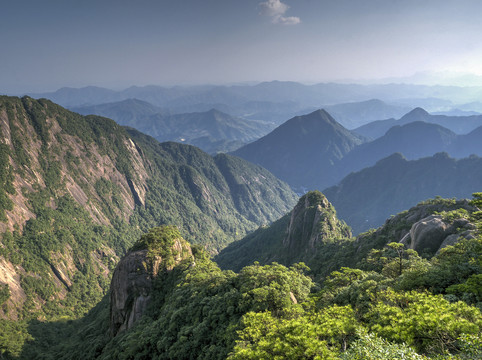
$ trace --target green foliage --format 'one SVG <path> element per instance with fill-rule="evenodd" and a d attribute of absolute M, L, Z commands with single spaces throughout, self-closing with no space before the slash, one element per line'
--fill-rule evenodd
<path fill-rule="evenodd" d="M 478 193 L 473 193 L 473 198 L 470 203 L 472 204 L 470 205 L 476 206 L 479 210 L 473 213 L 473 218 L 478 221 L 482 220 L 482 192 L 476 192 Z"/>
<path fill-rule="evenodd" d="M 477 359 L 482 359 L 482 337 L 478 334 L 462 334 L 458 339 L 458 345 L 461 351 L 458 358 L 466 360 Z"/>
<path fill-rule="evenodd" d="M 316 324 L 312 323 L 309 318 L 303 316 L 285 319 L 280 319 L 272 316 L 270 312 L 255 313 L 251 312 L 244 316 L 242 322 L 243 330 L 238 333 L 240 339 L 237 341 L 233 351 L 228 358 L 230 360 L 267 359 L 336 359 L 336 353 L 330 350 L 327 345 L 326 341 L 322 340 L 317 332 L 321 328 Z"/>
<path fill-rule="evenodd" d="M 404 343 L 401 344 L 390 342 L 372 333 L 361 333 L 359 339 L 352 343 L 350 348 L 341 355 L 341 360 L 364 360 L 368 359 L 373 360 L 392 360 L 396 359 L 417 360 L 428 359 L 424 356 L 420 355 Z"/>
<path fill-rule="evenodd" d="M 13 175 L 10 163 L 9 162 L 9 155 L 10 151 L 7 145 L 0 143 L 0 221 L 6 220 L 5 210 L 13 210 L 13 203 L 10 199 L 8 195 L 11 194 L 15 194 L 15 190 L 12 183 L 13 181 Z"/>
<path fill-rule="evenodd" d="M 470 219 L 471 215 L 470 212 L 463 208 L 459 208 L 461 209 L 457 209 L 449 211 L 436 212 L 433 214 L 440 215 L 441 215 L 444 221 L 448 223 L 450 223 L 458 219 Z"/>
<path fill-rule="evenodd" d="M 78 351 L 93 342 L 97 350 L 80 355 L 84 359 L 145 359 L 149 358 L 168 359 L 225 359 L 234 346 L 238 327 L 241 317 L 249 311 L 257 310 L 261 312 L 271 310 L 275 313 L 284 314 L 303 310 L 292 302 L 290 292 L 300 301 L 306 299 L 313 282 L 303 274 L 304 269 L 302 265 L 289 268 L 280 265 L 264 266 L 255 265 L 238 275 L 230 271 L 222 271 L 213 263 L 205 257 L 205 253 L 199 248 L 192 252 L 197 255 L 193 261 L 181 263 L 159 277 L 156 281 L 151 304 L 146 315 L 130 330 L 119 334 L 113 339 L 105 338 L 105 327 L 102 331 L 94 328 L 100 324 L 89 315 L 75 326 L 75 332 L 68 330 L 66 340 L 48 349 L 43 350 L 46 359 L 65 358 L 75 358 Z M 95 336 L 86 336 L 91 328 Z M 108 303 L 103 303 L 103 310 L 108 308 Z M 108 322 L 108 311 L 103 321 Z M 42 343 L 51 341 L 48 337 Z"/>
<path fill-rule="evenodd" d="M 480 334 L 482 330 L 482 316 L 479 310 L 462 302 L 450 303 L 439 295 L 435 296 L 427 293 L 409 292 L 402 292 L 398 293 L 391 290 L 387 290 L 378 294 L 377 301 L 366 315 L 366 320 L 371 330 L 390 341 L 402 341 L 420 351 L 425 352 L 445 353 L 447 351 L 453 351 L 457 349 L 457 338 L 463 334 Z"/>
<path fill-rule="evenodd" d="M 10 297 L 10 290 L 8 284 L 1 284 L 0 282 L 0 308 Z"/>
<path fill-rule="evenodd" d="M 454 285 L 461 284 L 468 280 L 470 276 L 482 274 L 482 236 L 472 239 L 463 239 L 452 246 L 448 246 L 442 249 L 439 254 L 434 257 L 431 262 L 432 266 L 427 269 L 421 276 L 419 280 L 420 284 L 434 293 L 438 294 L 442 294 L 446 293 L 448 288 Z M 456 295 L 457 291 L 451 293 Z"/>
<path fill-rule="evenodd" d="M 481 305 L 482 301 L 482 274 L 474 274 L 468 277 L 468 279 L 464 283 L 451 285 L 445 290 L 449 294 L 456 295 L 460 299 L 468 303 Z"/>
<path fill-rule="evenodd" d="M 22 277 L 21 285 L 27 297 L 20 316 L 26 319 L 42 316 L 54 319 L 62 316 L 77 317 L 82 315 L 98 302 L 108 289 L 109 280 L 104 273 L 104 267 L 113 266 L 112 261 L 108 256 L 99 254 L 99 259 L 92 255 L 102 248 L 117 248 L 120 240 L 125 244 L 132 230 L 110 228 L 95 224 L 87 211 L 82 208 L 69 196 L 58 197 L 55 210 L 46 205 L 48 191 L 42 191 L 32 198 L 32 207 L 38 215 L 26 223 L 22 235 L 19 231 L 4 234 L 2 241 L 6 248 L 5 254 L 8 260 L 23 267 L 28 274 Z M 60 292 L 67 289 L 67 295 L 62 301 L 60 298 Z M 71 283 L 68 283 L 59 275 L 61 270 Z M 47 302 L 42 308 L 37 307 L 39 302 Z M 64 285 L 59 288 L 59 281 Z M 119 252 L 124 251 L 120 247 Z"/>
<path fill-rule="evenodd" d="M 32 336 L 28 333 L 27 328 L 27 323 L 23 321 L 11 321 L 3 319 L 0 319 L 0 358 L 15 358 L 19 356 L 26 341 L 31 340 Z"/>
<path fill-rule="evenodd" d="M 160 144 L 152 138 L 134 131 L 129 132 L 151 164 L 152 175 L 147 181 L 148 190 L 144 207 L 137 207 L 130 223 L 146 231 L 150 228 L 164 224 L 176 225 L 180 230 L 182 236 L 192 244 L 202 244 L 211 252 L 217 252 L 235 239 L 239 239 L 262 224 L 274 221 L 289 210 L 296 201 L 296 197 L 286 184 L 282 183 L 264 169 L 228 155 L 219 155 L 214 158 L 194 147 L 170 142 Z M 261 183 L 260 177 L 265 178 Z"/>
<path fill-rule="evenodd" d="M 311 191 L 301 197 L 292 211 L 268 227 L 262 227 L 238 242 L 233 243 L 224 249 L 215 259 L 222 268 L 237 270 L 256 261 L 266 264 L 275 261 L 288 266 L 298 262 L 306 262 L 316 276 L 325 275 L 339 267 L 344 265 L 344 258 L 350 256 L 353 249 L 348 249 L 351 242 L 351 233 L 349 227 L 336 217 L 336 211 L 320 191 Z"/>
<path fill-rule="evenodd" d="M 376 358 L 422 358 L 413 349 L 428 356 L 457 356 L 457 360 L 480 356 L 480 334 L 482 323 L 480 311 L 466 304 L 480 304 L 482 238 L 463 240 L 430 259 L 424 259 L 395 241 L 413 225 L 408 213 L 396 215 L 382 229 L 365 234 L 356 241 L 350 239 L 348 227 L 336 219 L 336 214 L 320 192 L 308 192 L 291 235 L 308 241 L 282 248 L 291 216 L 285 216 L 269 228 L 258 225 L 272 221 L 292 207 L 295 198 L 292 192 L 266 172 L 234 157 L 219 155 L 213 159 L 195 148 L 172 143 L 158 144 L 148 137 L 130 132 L 136 144 L 130 142 L 127 132 L 112 121 L 98 117 L 81 117 L 45 100 L 1 98 L 9 119 L 13 148 L 0 145 L 0 193 L 12 194 L 13 168 L 21 175 L 30 171 L 28 154 L 34 151 L 21 134 L 26 125 L 34 127 L 31 146 L 40 146 L 38 175 L 46 186 L 34 184 L 34 191 L 23 189 L 22 194 L 29 199 L 29 208 L 35 215 L 24 227 L 1 235 L 0 255 L 25 271 L 20 282 L 27 296 L 17 322 L 0 320 L 0 357 L 56 359 L 190 359 L 309 358 L 332 359 L 341 356 L 345 359 Z M 194 259 L 182 262 L 156 279 L 150 305 L 144 317 L 131 329 L 109 339 L 109 272 L 115 265 L 116 257 L 131 247 L 135 250 L 147 249 L 151 256 L 161 256 L 168 266 L 179 255 L 173 245 L 179 241 L 184 252 L 182 234 L 199 245 L 191 247 Z M 128 223 L 129 211 L 120 185 L 109 177 L 93 178 L 76 157 L 68 139 L 77 142 L 76 152 L 85 151 L 81 158 L 109 157 L 131 187 L 138 180 L 130 150 L 133 146 L 148 168 L 147 192 L 144 206 L 138 202 Z M 238 266 L 239 274 L 220 270 L 209 258 L 203 247 L 212 251 L 258 227 L 259 228 L 231 253 L 228 261 Z M 441 211 L 447 223 L 459 217 L 476 219 L 470 209 L 453 200 L 436 199 L 426 203 L 427 211 Z M 83 189 L 91 211 L 99 210 L 106 227 L 92 220 L 92 215 L 67 194 L 68 175 Z M 302 264 L 286 267 L 277 263 L 262 266 L 258 263 L 241 269 L 243 262 L 252 263 L 254 251 L 261 262 L 284 261 L 288 264 L 306 259 L 312 273 Z M 3 313 L 8 313 L 10 290 L 7 286 L 0 286 L 0 301 Z M 59 122 L 61 131 L 52 136 L 52 118 Z M 480 207 L 482 196 L 475 193 L 472 204 Z M 134 244 L 140 232 L 155 227 Z M 305 273 L 325 282 L 316 285 Z M 62 179 L 65 168 L 70 173 Z"/>
<path fill-rule="evenodd" d="M 180 257 L 183 258 L 187 253 L 188 245 L 182 237 L 177 227 L 165 225 L 166 226 L 157 227 L 152 229 L 146 234 L 142 235 L 140 239 L 135 243 L 131 249 L 131 251 L 146 250 L 148 251 L 148 258 L 161 257 L 162 259 L 162 264 L 168 268 L 174 265 L 176 258 Z M 177 241 L 182 249 L 179 249 L 174 246 Z"/>
<path fill-rule="evenodd" d="M 313 285 L 312 280 L 303 274 L 306 269 L 303 263 L 292 266 L 288 270 L 285 266 L 275 263 L 271 265 L 261 266 L 257 264 L 243 268 L 237 278 L 237 284 L 240 290 L 243 294 L 243 298 L 239 306 L 244 309 L 250 309 L 256 311 L 268 310 L 276 314 L 281 312 L 293 304 L 293 298 L 298 302 L 302 302 L 306 300 L 311 288 Z"/>

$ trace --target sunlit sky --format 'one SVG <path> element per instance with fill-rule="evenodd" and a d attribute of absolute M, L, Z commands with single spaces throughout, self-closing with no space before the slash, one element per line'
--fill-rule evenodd
<path fill-rule="evenodd" d="M 379 79 L 410 76 L 417 72 L 432 71 L 471 72 L 482 76 L 482 1 L 472 0 L 196 0 L 1 0 L 0 5 L 0 93 L 16 93 L 36 91 L 52 91 L 64 86 L 78 87 L 93 85 L 119 89 L 134 85 L 165 85 L 222 84 L 253 81 L 287 80 L 308 83 L 330 81 Z"/>

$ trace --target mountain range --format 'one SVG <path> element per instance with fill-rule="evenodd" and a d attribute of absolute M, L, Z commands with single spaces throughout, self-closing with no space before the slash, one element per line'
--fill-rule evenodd
<path fill-rule="evenodd" d="M 359 135 L 354 131 L 347 130 L 324 110 L 291 119 L 264 137 L 233 152 L 233 154 L 265 167 L 277 176 L 287 182 L 297 191 L 320 189 L 335 185 L 350 173 L 374 165 L 380 160 L 394 153 L 401 153 L 408 159 L 417 159 L 433 155 L 439 152 L 446 152 L 453 157 L 462 158 L 472 155 L 482 155 L 482 146 L 479 140 L 480 127 L 465 135 L 458 135 L 443 126 L 417 120 L 425 117 L 426 111 L 416 108 L 403 118 L 415 120 L 406 124 L 393 126 L 383 135 L 371 141 Z M 460 119 L 450 119 L 456 122 Z"/>
<path fill-rule="evenodd" d="M 378 99 L 371 99 L 366 101 L 358 102 L 343 103 L 334 105 L 329 105 L 322 107 L 327 111 L 341 124 L 348 129 L 354 129 L 381 119 L 399 118 L 406 114 L 413 109 L 409 106 L 405 105 L 389 104 Z M 360 134 L 371 138 L 371 136 L 363 133 L 363 127 Z"/>
<path fill-rule="evenodd" d="M 274 128 L 274 124 L 266 122 L 238 118 L 214 109 L 202 112 L 196 112 L 177 114 L 170 114 L 169 110 L 158 108 L 146 102 L 134 99 L 130 99 L 119 102 L 74 108 L 71 110 L 85 115 L 92 114 L 99 115 L 111 118 L 121 125 L 132 127 L 144 133 L 149 134 L 161 142 L 166 141 L 174 141 L 194 145 L 209 153 L 227 152 L 235 150 L 245 144 L 255 140 L 264 135 Z"/>
<path fill-rule="evenodd" d="M 160 107 L 171 107 L 191 105 L 200 103 L 238 105 L 251 101 L 272 102 L 292 102 L 304 107 L 364 101 L 368 99 L 379 99 L 383 101 L 394 101 L 406 99 L 416 99 L 420 101 L 430 98 L 456 102 L 462 104 L 478 101 L 482 88 L 478 87 L 434 86 L 402 84 L 381 84 L 363 85 L 357 84 L 323 83 L 309 85 L 293 82 L 272 81 L 253 85 L 170 87 L 153 86 L 153 85 L 141 87 L 134 86 L 120 91 L 116 91 L 92 86 L 78 89 L 74 88 L 62 88 L 54 92 L 48 93 L 28 94 L 36 98 L 45 97 L 66 107 L 92 105 L 118 101 L 134 98 L 145 101 Z"/>

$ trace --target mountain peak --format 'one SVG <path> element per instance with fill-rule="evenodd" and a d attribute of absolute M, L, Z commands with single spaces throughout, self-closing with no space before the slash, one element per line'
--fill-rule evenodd
<path fill-rule="evenodd" d="M 299 256 L 303 253 L 313 252 L 317 244 L 328 242 L 351 237 L 351 231 L 346 225 L 338 220 L 335 209 L 332 205 L 322 193 L 318 191 L 311 191 L 301 197 L 298 203 L 292 211 L 286 237 L 282 244 L 288 249 L 290 254 L 296 254 Z"/>
<path fill-rule="evenodd" d="M 401 121 L 406 122 L 421 121 L 425 121 L 430 115 L 427 111 L 420 107 L 416 107 L 411 111 L 403 116 L 400 120 Z"/>
<path fill-rule="evenodd" d="M 285 180 L 292 186 L 301 190 L 322 188 L 335 184 L 338 180 L 333 164 L 337 162 L 353 148 L 364 141 L 359 136 L 351 132 L 338 123 L 326 110 L 320 109 L 306 115 L 293 117 L 267 135 L 235 151 L 235 155 L 265 167 L 278 177 Z"/>

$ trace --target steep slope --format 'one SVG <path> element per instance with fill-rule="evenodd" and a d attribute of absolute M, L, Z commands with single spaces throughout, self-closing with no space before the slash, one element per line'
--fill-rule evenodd
<path fill-rule="evenodd" d="M 398 124 L 398 120 L 394 118 L 390 118 L 385 120 L 376 120 L 369 123 L 353 129 L 353 133 L 354 132 L 361 135 L 373 140 L 383 136 L 392 127 Z"/>
<path fill-rule="evenodd" d="M 375 121 L 371 123 L 357 127 L 354 131 L 364 136 L 375 139 L 382 136 L 392 127 L 396 125 L 403 125 L 419 121 L 440 125 L 460 135 L 469 133 L 478 127 L 482 126 L 482 115 L 460 116 L 436 115 L 432 115 L 423 109 L 421 108 L 415 108 L 397 120 L 392 119 Z"/>
<path fill-rule="evenodd" d="M 245 233 L 254 229 L 260 224 L 270 223 L 286 212 L 290 205 L 294 204 L 297 198 L 287 185 L 266 170 L 236 157 L 223 154 L 212 157 L 193 146 L 180 144 L 172 142 L 160 143 L 154 139 L 135 130 L 129 130 L 129 134 L 145 152 L 147 157 L 152 159 L 152 176 L 148 182 L 150 189 L 146 194 L 146 206 L 139 208 L 136 217 L 144 230 L 159 224 L 174 224 L 183 229 L 183 236 L 191 242 L 205 245 L 210 251 L 219 250 L 235 238 L 239 238 Z"/>
<path fill-rule="evenodd" d="M 357 171 L 369 166 L 373 166 L 377 161 L 394 153 L 400 152 L 409 159 L 415 159 L 432 155 L 438 152 L 447 151 L 451 143 L 457 139 L 457 135 L 451 131 L 438 125 L 421 122 L 413 122 L 406 125 L 393 127 L 383 136 L 371 142 L 363 144 L 357 147 L 344 157 L 339 164 L 339 172 L 345 176 L 353 171 Z"/>
<path fill-rule="evenodd" d="M 296 201 L 296 196 L 287 186 L 265 170 L 239 159 L 225 155 L 216 159 L 192 146 L 170 143 L 160 144 L 152 138 L 131 131 L 131 135 L 112 120 L 95 116 L 82 117 L 46 100 L 0 97 L 1 150 L 0 155 L 0 258 L 2 290 L 6 284 L 9 295 L 1 300 L 0 317 L 16 318 L 70 316 L 78 316 L 98 301 L 106 289 L 106 283 L 113 265 L 141 232 L 160 224 L 183 226 L 183 235 L 192 242 L 199 244 L 214 252 L 261 224 L 273 221 L 287 211 Z"/>
<path fill-rule="evenodd" d="M 451 158 L 445 154 L 441 153 L 422 159 L 409 161 L 400 154 L 394 154 L 378 162 L 373 166 L 347 176 L 336 186 L 326 189 L 324 193 L 337 210 L 340 218 L 346 221 L 353 229 L 355 234 L 381 225 L 389 216 L 408 208 L 413 204 L 436 196 L 462 198 L 470 197 L 472 193 L 479 191 L 482 187 L 482 158 L 474 157 L 458 160 Z"/>
<path fill-rule="evenodd" d="M 230 244 L 214 258 L 221 268 L 231 269 L 237 271 L 255 261 L 265 264 L 277 262 L 287 265 L 302 261 L 311 267 L 318 268 L 322 265 L 314 261 L 318 254 L 333 246 L 337 246 L 342 242 L 348 241 L 351 237 L 351 232 L 348 226 L 337 218 L 335 209 L 328 201 L 325 196 L 318 191 L 312 191 L 301 197 L 298 203 L 290 213 L 284 216 L 268 227 L 263 227 L 239 241 Z"/>
<path fill-rule="evenodd" d="M 319 110 L 310 114 L 293 118 L 277 128 L 264 137 L 233 152 L 233 154 L 264 167 L 296 189 L 313 189 L 322 188 L 336 183 L 340 178 L 334 165 L 346 154 L 357 145 L 363 142 L 362 138 L 352 133 L 339 124 L 324 110 Z"/>

